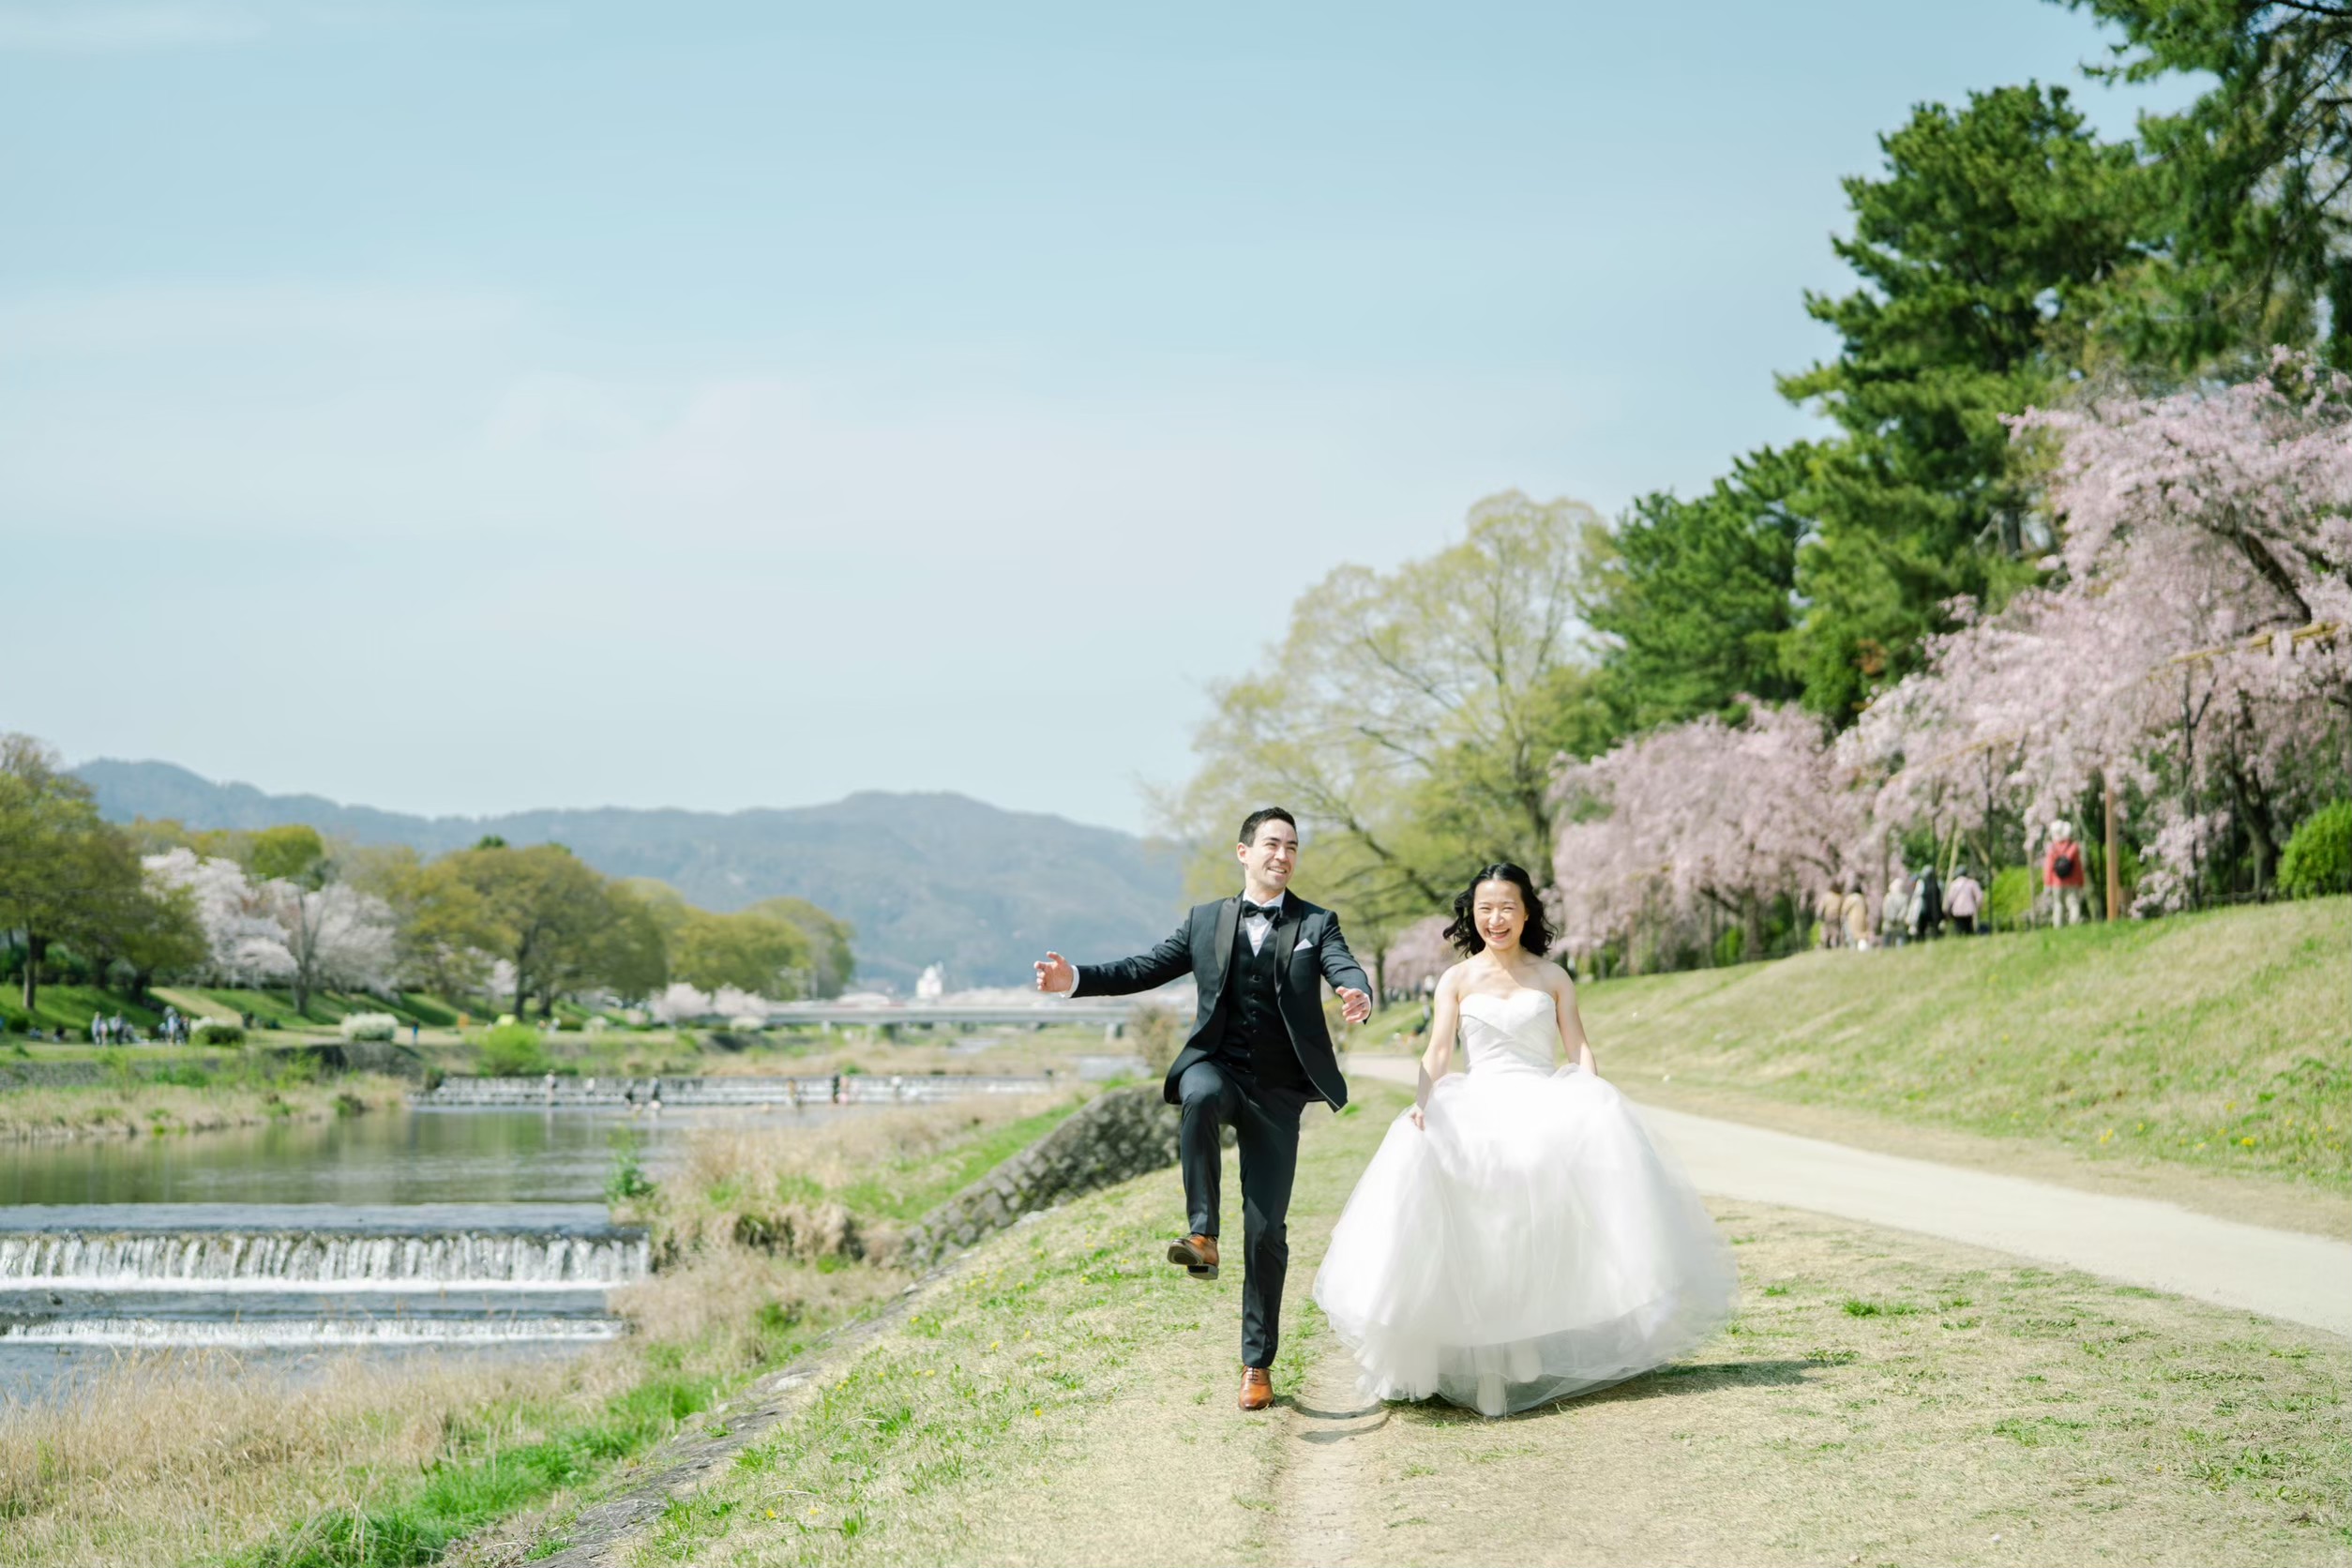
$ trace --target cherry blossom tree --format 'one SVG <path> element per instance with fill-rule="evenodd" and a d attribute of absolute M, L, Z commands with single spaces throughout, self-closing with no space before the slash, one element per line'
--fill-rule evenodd
<path fill-rule="evenodd" d="M 1816 718 L 1797 708 L 1756 705 L 1743 724 L 1731 725 L 1711 716 L 1634 738 L 1589 762 L 1564 764 L 1557 786 L 1569 824 L 1559 835 L 1555 864 L 1564 940 L 1572 954 L 1646 935 L 1653 950 L 1686 943 L 1704 925 L 1736 922 L 1750 955 L 1763 952 L 1765 915 L 1779 897 L 1800 900 L 1827 882 L 1862 871 L 1861 855 L 1870 841 L 1869 795 Z"/>
<path fill-rule="evenodd" d="M 309 996 L 319 989 L 376 990 L 385 988 L 395 961 L 395 921 L 388 902 L 339 881 L 310 887 L 290 880 L 272 880 L 258 887 L 259 903 L 278 927 L 290 966 L 284 978 L 293 989 L 296 1014 L 305 1016 Z"/>
<path fill-rule="evenodd" d="M 1410 924 L 1397 933 L 1383 953 L 1380 977 L 1383 989 L 1392 992 L 1419 993 L 1462 956 L 1445 940 L 1443 933 L 1452 916 L 1439 913 Z"/>
<path fill-rule="evenodd" d="M 234 987 L 250 987 L 284 979 L 293 973 L 295 964 L 286 946 L 283 930 L 242 868 L 230 859 L 200 857 L 189 848 L 180 847 L 143 859 L 143 873 L 152 887 L 187 890 L 208 949 L 206 973 L 215 983 Z"/>
<path fill-rule="evenodd" d="M 2100 399 L 2079 410 L 2030 412 L 2015 422 L 2018 436 L 2053 448 L 2045 498 L 2061 532 L 2051 584 L 2025 592 L 1989 617 L 1959 606 L 1961 626 L 1927 647 L 1927 668 L 1880 696 L 1847 737 L 1851 760 L 1887 775 L 1877 809 L 1889 822 L 1917 822 L 1956 808 L 1990 841 L 1995 815 L 2013 812 L 2028 846 L 2057 819 L 2075 815 L 2103 774 L 2148 803 L 2138 837 L 2154 869 L 2140 886 L 2141 909 L 2170 908 L 2194 898 L 2208 862 L 2239 840 L 2260 885 L 2295 815 L 2344 778 L 2352 717 L 2352 382 L 2290 355 L 2254 383 L 2163 397 Z"/>

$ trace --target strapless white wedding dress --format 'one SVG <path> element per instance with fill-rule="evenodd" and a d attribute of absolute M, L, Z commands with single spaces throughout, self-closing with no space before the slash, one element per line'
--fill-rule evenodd
<path fill-rule="evenodd" d="M 1345 1207 L 1314 1285 L 1314 1298 L 1360 1364 L 1364 1392 L 1388 1400 L 1439 1397 L 1495 1417 L 1618 1382 L 1687 1353 L 1726 1323 L 1736 1307 L 1736 1273 L 1729 1251 L 1688 1180 L 1655 1147 L 1629 1104 L 1612 1085 L 1575 1066 L 1553 1069 L 1560 1039 L 1553 999 L 1532 988 L 1503 998 L 1473 994 L 1463 1000 L 1461 1036 L 1470 1070 L 1438 1081 L 1419 1129 L 1406 1113 L 1394 1123 Z"/>

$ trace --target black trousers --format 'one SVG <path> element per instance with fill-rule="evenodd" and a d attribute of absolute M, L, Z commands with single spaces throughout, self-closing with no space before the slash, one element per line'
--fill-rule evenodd
<path fill-rule="evenodd" d="M 1257 1084 L 1252 1074 L 1212 1060 L 1188 1066 L 1179 1083 L 1181 1105 L 1181 1158 L 1191 1231 L 1207 1236 L 1219 1236 L 1221 1209 L 1222 1124 L 1236 1128 L 1244 1208 L 1242 1357 L 1245 1366 L 1270 1368 L 1278 1349 L 1280 1311 L 1288 1263 L 1287 1215 L 1295 1178 L 1301 1115 L 1310 1097 L 1306 1093 Z"/>

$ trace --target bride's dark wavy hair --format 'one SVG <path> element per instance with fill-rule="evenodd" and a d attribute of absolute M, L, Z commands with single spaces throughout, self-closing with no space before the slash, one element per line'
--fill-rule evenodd
<path fill-rule="evenodd" d="M 1445 938 L 1467 955 L 1476 955 L 1487 945 L 1476 927 L 1473 912 L 1476 888 L 1485 882 L 1499 880 L 1510 882 L 1518 889 L 1528 915 L 1519 938 L 1519 947 L 1540 958 L 1548 955 L 1554 939 L 1543 902 L 1528 871 L 1514 863 L 1494 863 L 1478 869 L 1454 902 L 1455 921 L 1444 929 Z"/>

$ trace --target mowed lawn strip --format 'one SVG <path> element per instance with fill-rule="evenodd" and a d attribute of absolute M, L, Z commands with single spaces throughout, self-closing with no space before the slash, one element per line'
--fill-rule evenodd
<path fill-rule="evenodd" d="M 1741 1102 L 1846 1109 L 1877 1119 L 2057 1148 L 2077 1156 L 2297 1184 L 2331 1198 L 2352 1197 L 2352 898 L 2335 897 L 2143 921 L 1958 939 L 1875 952 L 1822 952 L 1769 963 L 1585 985 L 1580 1003 L 1605 1071 L 1636 1095 L 1733 1115 Z"/>

